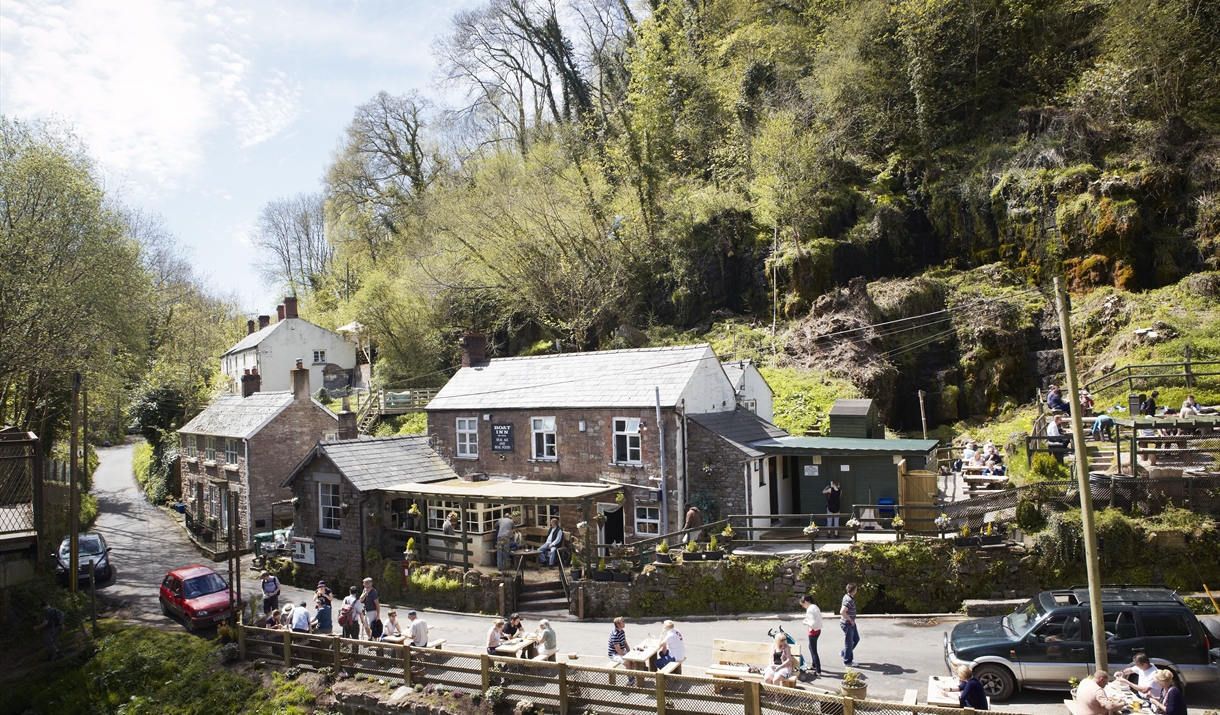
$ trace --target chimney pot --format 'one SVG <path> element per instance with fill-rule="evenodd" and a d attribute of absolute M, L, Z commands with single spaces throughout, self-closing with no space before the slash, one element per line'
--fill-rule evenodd
<path fill-rule="evenodd" d="M 265 328 L 270 325 L 270 316 L 266 315 L 258 315 L 258 326 L 260 330 Z"/>
<path fill-rule="evenodd" d="M 277 305 L 277 322 L 285 320 L 285 308 L 283 304 Z"/>
<path fill-rule="evenodd" d="M 255 320 L 252 319 L 247 321 L 248 334 L 253 334 L 256 330 L 256 326 L 257 324 Z"/>
<path fill-rule="evenodd" d="M 299 402 L 309 402 L 311 398 L 310 387 L 310 373 L 309 369 L 303 368 L 300 360 L 298 360 L 296 369 L 291 371 L 291 381 L 293 388 L 294 401 Z"/>
<path fill-rule="evenodd" d="M 461 349 L 461 367 L 470 367 L 487 363 L 486 352 L 486 335 L 481 333 L 466 333 L 460 337 L 459 342 Z"/>
<path fill-rule="evenodd" d="M 297 305 L 297 296 L 288 296 L 283 299 L 284 314 L 280 319 L 294 318 L 298 318 Z"/>
<path fill-rule="evenodd" d="M 245 398 L 257 393 L 261 390 L 261 378 L 256 371 L 247 370 L 241 377 L 242 396 Z"/>

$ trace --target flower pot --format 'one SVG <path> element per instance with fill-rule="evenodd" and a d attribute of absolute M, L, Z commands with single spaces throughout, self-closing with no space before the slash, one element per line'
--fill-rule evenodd
<path fill-rule="evenodd" d="M 684 562 L 704 561 L 704 552 L 685 552 L 681 555 Z"/>
<path fill-rule="evenodd" d="M 607 582 L 612 580 L 612 576 L 611 572 L 607 571 L 592 571 L 592 577 L 594 581 Z"/>
<path fill-rule="evenodd" d="M 842 683 L 841 690 L 844 696 L 856 699 L 867 699 L 867 685 L 862 685 L 858 687 L 852 688 Z"/>
<path fill-rule="evenodd" d="M 655 553 L 655 559 L 656 563 L 668 564 L 672 564 L 672 558 L 671 554 L 667 553 Z"/>
<path fill-rule="evenodd" d="M 960 547 L 980 546 L 979 537 L 973 536 L 969 536 L 967 537 L 955 537 L 954 541 L 954 545 Z"/>
<path fill-rule="evenodd" d="M 570 571 L 571 580 L 578 581 L 582 579 L 583 575 L 583 568 L 571 568 Z"/>
<path fill-rule="evenodd" d="M 630 583 L 632 579 L 632 574 L 629 572 L 613 572 L 612 578 L 614 582 L 626 583 Z"/>
<path fill-rule="evenodd" d="M 995 545 L 1003 543 L 1004 537 L 1000 535 L 992 535 L 990 536 L 982 536 L 978 537 L 979 543 L 981 546 Z"/>
<path fill-rule="evenodd" d="M 703 553 L 703 557 L 705 561 L 717 561 L 723 559 L 723 551 L 719 550 L 712 551 L 707 551 Z"/>

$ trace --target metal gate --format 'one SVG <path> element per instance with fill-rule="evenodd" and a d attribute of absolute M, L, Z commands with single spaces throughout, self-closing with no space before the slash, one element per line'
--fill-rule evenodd
<path fill-rule="evenodd" d="M 41 492 L 38 482 L 41 458 L 38 439 L 34 434 L 14 428 L 0 429 L 0 536 L 41 532 Z"/>

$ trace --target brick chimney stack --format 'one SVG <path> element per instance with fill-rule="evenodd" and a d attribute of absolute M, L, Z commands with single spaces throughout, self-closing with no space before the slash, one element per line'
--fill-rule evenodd
<path fill-rule="evenodd" d="M 342 408 L 338 415 L 339 426 L 338 431 L 338 436 L 340 440 L 350 440 L 357 439 L 359 435 L 356 412 L 351 411 L 348 396 L 344 395 L 342 399 Z"/>
<path fill-rule="evenodd" d="M 285 318 L 285 305 L 281 304 L 277 306 L 277 322 L 282 322 Z"/>
<path fill-rule="evenodd" d="M 284 298 L 283 304 L 284 314 L 280 319 L 294 318 L 298 318 L 297 305 L 297 296 L 289 296 Z"/>
<path fill-rule="evenodd" d="M 242 397 L 245 398 L 259 392 L 261 388 L 261 378 L 256 369 L 246 369 L 241 378 Z"/>
<path fill-rule="evenodd" d="M 304 367 L 301 359 L 296 360 L 296 368 L 291 371 L 291 378 L 294 401 L 299 402 L 309 402 L 311 398 L 310 387 L 310 373 L 309 369 Z"/>
<path fill-rule="evenodd" d="M 487 363 L 486 352 L 486 335 L 481 333 L 466 333 L 460 337 L 459 342 L 461 349 L 461 366 L 466 368 Z"/>
<path fill-rule="evenodd" d="M 258 325 L 260 331 L 270 325 L 270 316 L 266 315 L 258 315 Z"/>
<path fill-rule="evenodd" d="M 247 325 L 248 333 L 246 334 L 252 334 L 256 332 L 256 326 L 257 324 L 255 320 L 252 319 L 247 321 Z"/>

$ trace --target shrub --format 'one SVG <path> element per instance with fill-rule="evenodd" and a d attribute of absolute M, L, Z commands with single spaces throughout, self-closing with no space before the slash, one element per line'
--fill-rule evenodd
<path fill-rule="evenodd" d="M 238 644 L 234 642 L 227 642 L 218 649 L 220 660 L 222 664 L 228 664 L 236 661 L 240 659 L 240 649 Z"/>
<path fill-rule="evenodd" d="M 1070 473 L 1066 466 L 1060 463 L 1050 453 L 1040 452 L 1034 455 L 1031 468 L 1031 476 L 1036 481 L 1062 481 L 1070 478 Z"/>
<path fill-rule="evenodd" d="M 491 686 L 484 692 L 484 696 L 488 703 L 494 706 L 501 704 L 505 698 L 505 693 L 502 687 L 498 686 Z"/>
<path fill-rule="evenodd" d="M 1016 523 L 1021 530 L 1028 534 L 1035 534 L 1043 530 L 1047 523 L 1040 510 L 1038 505 L 1031 501 L 1022 501 L 1018 503 L 1016 514 Z"/>
<path fill-rule="evenodd" d="M 293 666 L 286 669 L 283 674 L 286 679 L 293 680 L 298 679 L 303 672 L 297 667 Z"/>

